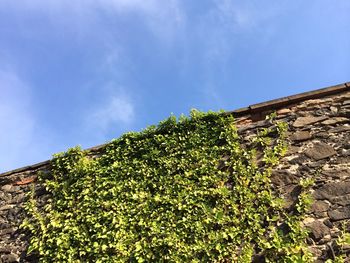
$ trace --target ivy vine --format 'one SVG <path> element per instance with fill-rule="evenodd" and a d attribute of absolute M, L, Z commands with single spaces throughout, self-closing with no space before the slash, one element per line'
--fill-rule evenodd
<path fill-rule="evenodd" d="M 193 109 L 189 118 L 182 116 L 178 120 L 173 116 L 139 133 L 128 133 L 109 143 L 101 155 L 93 158 L 79 148 L 73 148 L 64 153 L 53 155 L 51 173 L 39 175 L 40 182 L 49 193 L 50 198 L 43 206 L 39 205 L 34 194 L 27 204 L 28 217 L 22 225 L 32 234 L 28 253 L 38 253 L 41 262 L 251 262 L 258 259 L 267 262 L 312 262 L 312 257 L 305 243 L 306 233 L 300 223 L 308 206 L 307 183 L 301 184 L 305 190 L 301 195 L 294 211 L 288 213 L 284 208 L 283 200 L 274 194 L 270 180 L 271 171 L 285 153 L 287 146 L 285 136 L 287 125 L 282 122 L 272 122 L 269 128 L 261 129 L 249 143 L 242 144 L 232 116 L 210 112 L 205 114 Z"/>

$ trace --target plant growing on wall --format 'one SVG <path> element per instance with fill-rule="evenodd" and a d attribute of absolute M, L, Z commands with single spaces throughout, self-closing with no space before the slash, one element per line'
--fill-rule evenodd
<path fill-rule="evenodd" d="M 206 114 L 193 110 L 189 119 L 183 116 L 178 120 L 173 116 L 139 133 L 128 133 L 108 144 L 101 156 L 89 158 L 87 153 L 76 147 L 53 157 L 51 174 L 40 174 L 40 181 L 50 194 L 50 198 L 44 206 L 39 206 L 34 196 L 27 204 L 27 210 L 30 216 L 23 224 L 32 234 L 28 251 L 38 254 L 42 262 L 249 262 L 259 258 L 269 262 L 310 262 L 311 258 L 304 241 L 307 233 L 299 225 L 308 203 L 307 195 L 302 195 L 294 211 L 288 214 L 283 207 L 283 202 L 275 196 L 271 188 L 270 178 L 271 170 L 286 151 L 285 132 L 287 128 L 285 123 L 272 123 L 270 127 L 259 131 L 248 147 L 242 146 L 232 116 L 211 112 Z M 262 159 L 257 161 L 257 152 L 261 153 Z"/>

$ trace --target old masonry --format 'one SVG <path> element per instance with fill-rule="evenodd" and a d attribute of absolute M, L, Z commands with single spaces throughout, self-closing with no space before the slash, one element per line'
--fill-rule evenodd
<path fill-rule="evenodd" d="M 235 117 L 240 134 L 244 137 L 250 137 L 258 128 L 270 126 L 269 122 L 265 120 L 266 115 L 276 111 L 278 120 L 283 120 L 289 124 L 289 131 L 288 135 L 289 149 L 287 154 L 272 174 L 272 182 L 276 188 L 280 189 L 287 203 L 293 204 L 300 178 L 314 177 L 315 183 L 312 189 L 312 193 L 314 200 L 312 207 L 303 223 L 310 231 L 308 244 L 315 257 L 316 262 L 323 262 L 327 259 L 332 259 L 337 249 L 336 240 L 344 226 L 348 227 L 345 231 L 350 232 L 350 181 L 350 83 L 338 85 L 249 106 L 235 111 L 227 112 Z M 45 202 L 45 191 L 36 183 L 37 173 L 41 171 L 46 171 L 50 169 L 50 160 L 40 163 L 7 172 L 0 175 L 0 262 L 37 262 L 36 258 L 25 253 L 28 243 L 28 237 L 19 227 L 25 216 L 23 205 L 26 201 L 26 194 L 34 187 L 41 202 Z M 87 150 L 93 156 L 104 150 L 104 144 Z M 350 247 L 343 247 L 344 253 L 350 255 Z M 319 171 L 315 177 L 314 171 Z"/>

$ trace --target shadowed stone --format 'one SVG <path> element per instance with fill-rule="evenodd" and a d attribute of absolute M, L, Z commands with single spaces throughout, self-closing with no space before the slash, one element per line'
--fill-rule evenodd
<path fill-rule="evenodd" d="M 322 116 L 318 117 L 308 116 L 306 117 L 301 117 L 297 118 L 295 122 L 293 124 L 294 127 L 303 127 L 307 125 L 315 123 L 326 120 L 329 117 Z"/>
<path fill-rule="evenodd" d="M 332 203 L 341 205 L 343 206 L 350 205 L 350 195 L 348 194 L 349 195 L 338 196 L 340 197 L 335 197 L 330 200 Z"/>
<path fill-rule="evenodd" d="M 335 163 L 340 164 L 349 164 L 350 162 L 350 157 L 348 156 L 342 156 L 338 157 L 335 161 Z"/>
<path fill-rule="evenodd" d="M 274 171 L 272 174 L 271 178 L 271 182 L 275 185 L 282 186 L 284 185 L 295 184 L 299 181 L 299 178 L 295 175 L 287 171 Z"/>
<path fill-rule="evenodd" d="M 322 212 L 326 212 L 328 209 L 330 205 L 327 202 L 323 201 L 315 201 L 312 206 L 311 211 L 316 214 L 322 214 Z"/>
<path fill-rule="evenodd" d="M 329 130 L 329 133 L 337 133 L 341 132 L 348 131 L 350 130 L 350 126 L 339 126 L 334 128 L 333 128 Z"/>
<path fill-rule="evenodd" d="M 314 198 L 317 199 L 326 199 L 331 200 L 335 197 L 344 195 L 349 194 L 350 194 L 350 182 L 340 182 L 338 183 L 329 183 L 316 190 L 314 193 Z"/>
<path fill-rule="evenodd" d="M 0 236 L 2 236 L 8 234 L 14 233 L 17 229 L 18 228 L 11 227 L 9 228 L 5 228 L 7 229 L 0 230 Z"/>
<path fill-rule="evenodd" d="M 298 156 L 290 160 L 291 165 L 292 164 L 295 164 L 304 165 L 304 163 L 306 163 L 309 159 L 304 155 L 298 155 Z"/>
<path fill-rule="evenodd" d="M 333 147 L 327 144 L 323 143 L 315 143 L 314 146 L 306 151 L 305 154 L 309 157 L 316 160 L 319 160 L 330 157 L 336 154 L 336 152 L 333 148 Z"/>
<path fill-rule="evenodd" d="M 333 170 L 323 171 L 322 174 L 330 178 L 337 178 L 337 179 L 350 177 L 350 169 L 335 169 Z"/>
<path fill-rule="evenodd" d="M 307 225 L 307 227 L 310 231 L 310 235 L 313 240 L 318 241 L 321 239 L 326 235 L 330 234 L 330 230 L 329 229 L 323 222 L 317 220 Z"/>
<path fill-rule="evenodd" d="M 307 140 L 311 138 L 311 136 L 310 132 L 306 131 L 298 131 L 293 134 L 292 135 L 290 138 L 291 140 L 296 141 L 302 141 Z"/>
<path fill-rule="evenodd" d="M 349 206 L 347 207 L 342 207 L 335 210 L 332 210 L 328 212 L 328 214 L 331 220 L 336 221 L 350 218 L 350 208 Z"/>
<path fill-rule="evenodd" d="M 8 204 L 10 205 L 5 205 L 0 207 L 0 211 L 9 210 L 15 207 L 15 205 L 12 205 Z"/>
<path fill-rule="evenodd" d="M 19 262 L 18 260 L 19 260 L 18 256 L 13 254 L 7 254 L 1 257 L 3 263 L 4 261 L 4 263 L 7 262 L 5 263 Z"/>
<path fill-rule="evenodd" d="M 292 146 L 294 145 L 290 146 L 289 145 L 287 152 L 286 156 L 287 155 L 291 155 L 299 152 L 301 148 L 296 146 Z"/>
<path fill-rule="evenodd" d="M 8 254 L 12 252 L 10 251 L 14 248 L 10 245 L 4 245 L 0 244 L 0 253 Z"/>
<path fill-rule="evenodd" d="M 4 177 L 0 177 L 0 185 L 5 185 L 11 183 L 11 179 L 9 178 Z"/>
<path fill-rule="evenodd" d="M 5 185 L 1 187 L 1 190 L 5 192 L 12 192 L 16 191 L 14 187 L 11 185 Z"/>

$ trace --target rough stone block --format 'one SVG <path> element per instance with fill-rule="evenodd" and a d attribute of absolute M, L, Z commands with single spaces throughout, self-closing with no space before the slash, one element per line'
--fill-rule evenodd
<path fill-rule="evenodd" d="M 317 199 L 326 199 L 331 201 L 334 197 L 336 197 L 345 195 L 350 194 L 350 182 L 337 182 L 335 183 L 330 183 L 326 184 L 314 192 L 314 198 Z"/>
<path fill-rule="evenodd" d="M 349 219 L 350 217 L 350 207 L 348 206 L 346 207 L 341 207 L 337 209 L 329 211 L 328 214 L 331 220 L 336 221 L 345 219 Z"/>
<path fill-rule="evenodd" d="M 315 201 L 312 206 L 311 208 L 311 212 L 316 213 L 314 214 L 319 214 L 323 212 L 326 212 L 328 209 L 330 205 L 328 205 L 330 204 L 324 201 Z"/>
<path fill-rule="evenodd" d="M 339 123 L 344 123 L 349 121 L 349 119 L 344 117 L 335 117 L 330 119 L 329 119 L 322 122 L 322 124 L 329 125 L 333 125 Z"/>
<path fill-rule="evenodd" d="M 310 235 L 313 240 L 318 241 L 322 239 L 325 236 L 330 234 L 330 231 L 328 227 L 320 221 L 317 220 L 307 225 L 307 227 L 310 231 Z"/>
<path fill-rule="evenodd" d="M 350 205 L 350 195 L 348 194 L 349 195 L 344 195 L 337 197 L 332 198 L 330 201 L 335 204 L 338 204 L 343 206 Z"/>
<path fill-rule="evenodd" d="M 293 184 L 297 184 L 299 180 L 299 178 L 295 175 L 287 171 L 274 171 L 272 174 L 271 178 L 271 182 L 275 185 L 281 186 L 286 185 Z"/>
<path fill-rule="evenodd" d="M 348 169 L 333 169 L 331 170 L 327 170 L 322 172 L 322 174 L 330 179 L 332 178 L 337 179 L 343 179 L 350 178 L 350 170 Z"/>
<path fill-rule="evenodd" d="M 290 139 L 293 141 L 304 141 L 310 139 L 312 137 L 310 133 L 311 132 L 305 131 L 299 131 L 295 132 L 295 133 L 291 135 Z"/>
<path fill-rule="evenodd" d="M 6 254 L 1 257 L 3 263 L 10 263 L 19 262 L 19 259 L 17 255 L 13 254 Z"/>
<path fill-rule="evenodd" d="M 312 148 L 308 149 L 305 153 L 308 157 L 313 158 L 311 159 L 319 160 L 330 157 L 336 154 L 336 152 L 333 148 L 333 147 L 325 143 L 315 143 Z"/>
<path fill-rule="evenodd" d="M 304 127 L 304 126 L 312 124 L 326 120 L 329 117 L 323 116 L 317 117 L 311 116 L 307 116 L 305 117 L 301 117 L 297 118 L 295 122 L 294 121 L 293 126 L 297 128 Z"/>

